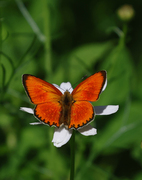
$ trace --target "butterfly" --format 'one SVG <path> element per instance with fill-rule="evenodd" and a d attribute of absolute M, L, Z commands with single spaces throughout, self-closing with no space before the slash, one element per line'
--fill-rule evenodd
<path fill-rule="evenodd" d="M 48 124 L 46 125 L 60 127 L 63 125 L 68 129 L 77 129 L 91 122 L 94 118 L 95 114 L 94 109 L 91 103 L 89 102 L 93 102 L 98 99 L 101 92 L 106 81 L 106 71 L 99 71 L 86 79 L 76 86 L 72 93 L 71 93 L 67 90 L 63 93 L 53 85 L 43 80 L 32 75 L 26 74 L 22 75 L 22 80 L 25 90 L 31 101 L 35 106 L 34 112 L 34 116 L 43 123 Z"/>

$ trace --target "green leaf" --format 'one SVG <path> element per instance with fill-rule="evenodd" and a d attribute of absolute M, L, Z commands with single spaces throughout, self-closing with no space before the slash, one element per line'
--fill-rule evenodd
<path fill-rule="evenodd" d="M 70 57 L 67 60 L 60 64 L 60 65 L 54 75 L 54 79 L 60 79 L 60 81 L 64 81 L 66 78 L 67 75 L 69 77 L 68 81 L 70 81 L 73 83 L 75 83 L 86 74 L 90 76 L 91 74 L 97 72 L 93 68 L 98 61 L 105 56 L 105 55 L 110 49 L 113 45 L 113 43 L 111 42 L 106 42 L 102 43 L 95 43 L 83 45 L 75 49 L 70 53 Z"/>
<path fill-rule="evenodd" d="M 131 144 L 137 142 L 141 143 L 142 131 L 142 120 L 141 122 L 142 113 L 141 108 L 142 110 L 142 105 L 139 103 L 133 103 L 130 108 L 130 112 L 126 112 L 128 113 L 128 120 L 126 120 L 126 124 L 124 124 L 124 122 L 123 118 L 127 116 L 125 116 L 126 111 L 124 111 L 124 106 L 123 109 L 124 113 L 122 113 L 122 108 L 121 111 L 121 115 L 119 112 L 119 117 L 118 115 L 116 119 L 114 116 L 113 120 L 110 121 L 105 128 L 99 135 L 98 140 L 98 146 L 101 148 L 108 148 L 109 146 L 118 147 L 126 147 Z"/>
<path fill-rule="evenodd" d="M 99 104 L 105 104 L 103 103 L 109 104 L 113 103 L 120 104 L 124 102 L 130 94 L 131 90 L 133 72 L 133 68 L 132 61 L 130 54 L 127 48 L 119 49 L 119 47 L 116 47 L 104 61 L 104 63 L 102 63 L 102 67 L 107 70 L 107 75 L 108 83 L 106 88 L 104 92 L 103 92 L 99 101 Z M 102 97 L 103 95 L 103 99 Z"/>

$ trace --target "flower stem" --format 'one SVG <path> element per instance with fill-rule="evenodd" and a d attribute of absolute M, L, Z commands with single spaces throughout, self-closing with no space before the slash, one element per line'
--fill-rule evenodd
<path fill-rule="evenodd" d="M 123 34 L 120 38 L 119 42 L 119 46 L 122 47 L 124 46 L 126 42 L 125 43 L 126 39 L 127 32 L 128 26 L 127 28 L 127 23 L 124 23 L 123 26 Z"/>
<path fill-rule="evenodd" d="M 72 135 L 70 143 L 71 141 L 71 148 L 70 146 L 71 150 L 71 163 L 70 176 L 70 180 L 74 180 L 74 176 L 75 162 L 75 132 L 73 129 L 73 134 Z"/>

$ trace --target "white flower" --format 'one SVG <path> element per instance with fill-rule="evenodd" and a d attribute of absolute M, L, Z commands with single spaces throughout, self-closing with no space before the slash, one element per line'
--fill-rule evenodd
<path fill-rule="evenodd" d="M 72 129 L 67 129 L 63 126 L 62 126 L 59 128 L 55 127 L 54 133 L 52 141 L 55 147 L 60 147 L 67 143 L 70 139 L 72 135 Z M 109 115 L 114 113 L 118 111 L 119 106 L 117 105 L 109 105 L 107 106 L 95 106 L 94 109 L 96 115 Z M 77 129 L 81 134 L 85 136 L 89 136 L 97 134 L 97 130 L 94 128 L 89 124 L 87 125 L 82 127 L 78 129 Z M 67 90 L 71 93 L 74 90 L 69 82 L 66 83 L 61 83 L 60 88 L 58 85 L 54 84 L 53 85 L 57 88 L 63 93 Z M 30 108 L 22 107 L 19 109 L 21 110 L 31 114 L 34 114 L 34 110 Z M 34 125 L 45 124 L 40 121 L 38 122 L 30 123 L 30 125 Z M 105 83 L 102 91 L 104 91 L 107 85 L 107 80 L 106 83 Z"/>

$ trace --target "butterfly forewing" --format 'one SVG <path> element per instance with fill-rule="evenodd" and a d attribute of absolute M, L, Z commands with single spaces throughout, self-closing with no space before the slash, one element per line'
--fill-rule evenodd
<path fill-rule="evenodd" d="M 23 77 L 23 84 L 26 91 L 32 103 L 37 104 L 39 104 L 51 101 L 56 101 L 60 100 L 60 97 L 62 94 L 58 89 L 51 84 L 34 76 L 26 74 L 24 74 Z"/>
<path fill-rule="evenodd" d="M 101 92 L 106 80 L 106 71 L 100 71 L 98 72 L 93 75 L 89 77 L 78 85 L 73 91 L 72 93 L 74 100 L 81 100 L 92 101 L 96 101 L 99 97 L 99 95 Z"/>

